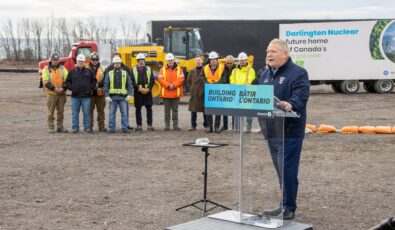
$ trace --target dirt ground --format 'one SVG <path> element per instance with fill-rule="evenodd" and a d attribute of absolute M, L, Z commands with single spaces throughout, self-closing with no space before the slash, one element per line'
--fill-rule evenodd
<path fill-rule="evenodd" d="M 163 132 L 163 105 L 154 106 L 154 125 L 157 131 L 108 134 L 95 132 L 91 134 L 47 134 L 46 113 L 46 99 L 38 85 L 36 74 L 12 74 L 0 73 L 0 229 L 160 229 L 200 218 L 201 212 L 193 207 L 176 212 L 175 208 L 202 198 L 203 170 L 203 155 L 198 148 L 182 147 L 183 143 L 193 142 L 196 138 L 208 136 L 210 142 L 229 143 L 229 147 L 213 149 L 209 158 L 209 172 L 208 195 L 210 199 L 233 208 L 237 201 L 237 165 L 238 159 L 235 132 L 229 131 L 219 134 L 204 134 L 199 116 L 199 129 L 195 132 L 188 132 L 190 117 L 186 103 L 180 106 L 180 125 L 183 131 L 177 132 Z M 395 135 L 377 135 L 311 134 L 306 136 L 300 164 L 297 221 L 314 225 L 316 229 L 367 229 L 389 216 L 395 216 Z M 384 95 L 361 93 L 357 95 L 334 94 L 328 86 L 312 86 L 308 108 L 308 123 L 318 125 L 322 123 L 335 125 L 338 129 L 346 125 L 395 125 L 395 94 Z M 255 147 L 256 154 L 250 154 L 250 161 L 260 165 L 253 166 L 273 170 L 266 152 Z M 71 129 L 70 100 L 68 97 L 65 115 L 65 127 Z M 249 135 L 252 143 L 264 143 L 257 132 Z M 250 181 L 258 193 L 266 187 Z M 135 127 L 135 119 L 132 115 L 130 121 Z M 211 213 L 223 211 L 215 208 Z"/>
<path fill-rule="evenodd" d="M 20 61 L 19 62 L 13 61 L 9 61 L 1 60 L 0 63 L 0 68 L 33 68 L 37 68 L 37 61 L 26 62 Z"/>

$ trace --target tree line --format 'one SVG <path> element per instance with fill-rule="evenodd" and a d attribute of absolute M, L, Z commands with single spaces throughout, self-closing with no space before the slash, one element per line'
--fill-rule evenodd
<path fill-rule="evenodd" d="M 51 16 L 47 18 L 23 18 L 19 20 L 8 19 L 5 23 L 0 23 L 0 51 L 4 56 L 7 61 L 28 61 L 26 62 L 36 61 L 48 58 L 52 52 L 56 51 L 62 56 L 66 56 L 69 54 L 71 45 L 75 42 L 82 40 L 90 40 L 98 42 L 114 42 L 120 46 L 128 46 L 141 42 L 140 33 L 141 35 L 141 26 L 129 18 L 120 18 L 116 23 L 108 18 L 99 17 L 81 18 L 68 18 Z"/>

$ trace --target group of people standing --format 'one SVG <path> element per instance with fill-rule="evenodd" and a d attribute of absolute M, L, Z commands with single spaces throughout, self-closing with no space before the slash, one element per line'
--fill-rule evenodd
<path fill-rule="evenodd" d="M 90 54 L 90 61 L 89 65 L 85 65 L 86 57 L 82 54 L 77 54 L 75 67 L 69 73 L 64 66 L 59 64 L 59 54 L 53 53 L 50 58 L 50 63 L 42 70 L 42 79 L 45 92 L 47 96 L 48 120 L 49 133 L 53 133 L 58 132 L 65 133 L 69 131 L 63 127 L 64 114 L 64 108 L 66 101 L 66 90 L 71 90 L 72 128 L 72 133 L 79 133 L 79 114 L 82 109 L 83 116 L 83 125 L 85 133 L 91 133 L 94 125 L 94 111 L 97 110 L 97 121 L 100 132 L 105 132 L 112 133 L 116 132 L 116 113 L 119 106 L 121 117 L 121 128 L 123 133 L 129 133 L 132 128 L 129 124 L 129 107 L 128 103 L 134 93 L 134 103 L 136 110 L 136 115 L 137 131 L 142 130 L 142 123 L 141 108 L 145 105 L 147 112 L 147 122 L 149 131 L 153 131 L 152 122 L 152 105 L 153 103 L 151 91 L 154 83 L 154 77 L 150 67 L 145 65 L 145 56 L 139 53 L 136 58 L 139 63 L 132 70 L 122 63 L 121 56 L 119 53 L 115 53 L 113 57 L 112 64 L 105 69 L 100 66 L 100 62 L 99 55 L 95 53 Z M 105 109 L 107 102 L 109 105 L 109 117 L 108 130 L 105 126 Z M 57 127 L 55 130 L 54 119 L 54 115 L 55 109 L 57 112 Z"/>
<path fill-rule="evenodd" d="M 86 57 L 82 54 L 77 54 L 75 67 L 69 73 L 59 62 L 59 55 L 55 53 L 51 55 L 49 64 L 42 70 L 42 79 L 47 99 L 49 133 L 69 131 L 63 127 L 64 109 L 66 101 L 66 90 L 71 90 L 72 128 L 73 133 L 79 133 L 79 116 L 81 109 L 83 114 L 83 127 L 85 132 L 91 133 L 94 125 L 94 112 L 97 111 L 97 122 L 99 131 L 112 133 L 116 132 L 116 114 L 118 106 L 121 114 L 121 131 L 128 134 L 132 128 L 129 124 L 129 103 L 133 94 L 136 119 L 136 131 L 142 131 L 142 107 L 146 107 L 147 121 L 147 131 L 154 131 L 153 125 L 153 113 L 152 109 L 153 101 L 152 91 L 155 81 L 155 77 L 151 68 L 145 64 L 145 55 L 141 53 L 136 56 L 137 65 L 131 69 L 122 63 L 121 55 L 117 52 L 113 56 L 112 64 L 105 69 L 100 66 L 99 54 L 91 53 L 89 65 L 85 65 Z M 228 129 L 228 116 L 223 116 L 223 125 L 220 130 L 221 116 L 204 115 L 204 84 L 250 84 L 255 78 L 255 72 L 253 68 L 247 65 L 247 56 L 243 51 L 238 55 L 239 64 L 235 66 L 235 58 L 229 54 L 225 59 L 225 64 L 219 63 L 219 54 L 213 51 L 209 55 L 208 63 L 204 67 L 202 57 L 195 57 L 196 67 L 189 72 L 186 83 L 188 91 L 190 92 L 189 111 L 191 111 L 191 126 L 190 131 L 195 131 L 197 127 L 197 113 L 202 112 L 204 121 L 205 132 L 220 132 Z M 183 87 L 185 79 L 182 68 L 178 66 L 172 53 L 167 53 L 166 58 L 166 63 L 159 71 L 157 79 L 161 87 L 159 95 L 163 99 L 165 131 L 170 131 L 170 121 L 172 121 L 173 130 L 177 131 L 181 130 L 178 123 L 178 109 L 180 100 L 183 96 Z M 109 115 L 108 130 L 105 126 L 105 105 L 109 103 Z M 239 125 L 239 118 L 235 118 L 232 123 L 236 130 Z M 247 132 L 251 130 L 252 118 L 248 118 Z M 57 110 L 57 130 L 54 124 L 54 114 Z"/>

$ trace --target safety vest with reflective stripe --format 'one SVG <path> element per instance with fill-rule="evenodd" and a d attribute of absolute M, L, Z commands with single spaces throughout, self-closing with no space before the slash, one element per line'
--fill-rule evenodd
<path fill-rule="evenodd" d="M 127 78 L 127 72 L 123 70 L 121 70 L 122 76 L 122 81 L 121 88 L 115 88 L 114 83 L 114 70 L 111 70 L 109 73 L 109 79 L 110 83 L 109 94 L 112 95 L 127 95 L 128 93 L 127 88 L 126 90 Z"/>
<path fill-rule="evenodd" d="M 149 84 L 150 82 L 151 73 L 152 75 L 151 68 L 148 66 L 146 66 L 147 70 L 146 68 L 147 77 L 148 81 L 147 84 L 142 85 L 144 86 L 145 89 Z M 133 70 L 133 74 L 135 78 L 136 84 L 138 84 L 138 72 L 137 67 L 134 67 Z"/>
<path fill-rule="evenodd" d="M 48 68 L 48 66 L 46 66 L 43 71 L 47 76 L 47 77 L 43 76 L 43 81 L 47 80 L 48 77 L 49 82 L 56 87 L 62 87 L 64 82 L 66 81 L 67 75 L 67 70 L 62 66 L 60 66 L 54 70 L 53 68 Z M 56 92 L 45 87 L 45 92 L 51 94 L 56 94 Z"/>
<path fill-rule="evenodd" d="M 160 97 L 165 98 L 179 98 L 183 96 L 182 85 L 184 81 L 184 76 L 181 67 L 177 66 L 176 69 L 172 70 L 172 69 L 167 70 L 167 66 L 164 66 L 160 71 L 158 76 L 158 80 L 161 85 L 161 90 Z M 172 90 L 168 89 L 166 83 L 163 82 L 163 81 L 172 83 L 178 81 L 179 85 L 174 87 L 176 87 L 177 88 Z M 174 75 L 170 76 L 167 76 L 167 71 L 170 71 L 172 74 L 175 70 L 176 72 L 176 78 L 174 78 Z"/>
<path fill-rule="evenodd" d="M 247 84 L 251 84 L 252 82 L 255 78 L 256 77 L 254 69 L 249 66 L 244 66 L 241 68 L 238 66 L 232 70 L 232 73 L 229 79 L 230 80 L 230 84 L 238 84 L 242 85 Z"/>
<path fill-rule="evenodd" d="M 224 66 L 223 64 L 219 64 L 219 65 L 213 74 L 209 65 L 206 65 L 204 68 L 204 72 L 208 83 L 210 83 L 210 84 L 218 82 L 220 80 L 224 70 Z"/>

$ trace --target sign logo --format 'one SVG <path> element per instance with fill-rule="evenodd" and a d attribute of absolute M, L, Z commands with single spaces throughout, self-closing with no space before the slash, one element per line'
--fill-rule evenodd
<path fill-rule="evenodd" d="M 279 84 L 283 84 L 284 80 L 285 82 L 285 77 L 280 77 L 279 82 Z"/>

